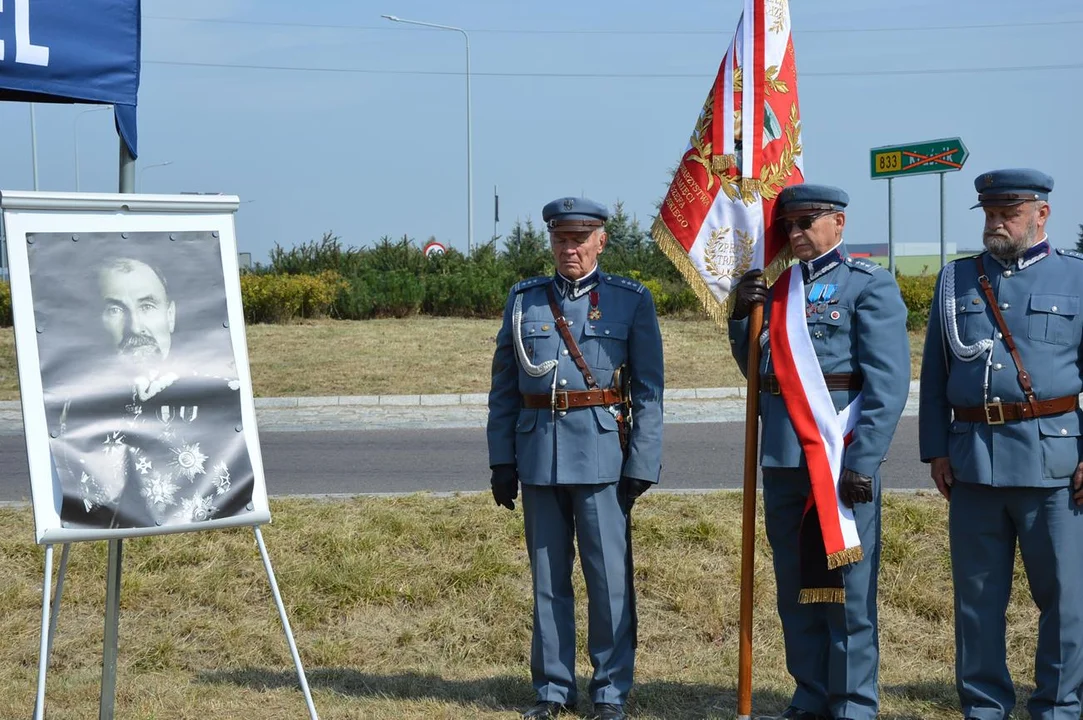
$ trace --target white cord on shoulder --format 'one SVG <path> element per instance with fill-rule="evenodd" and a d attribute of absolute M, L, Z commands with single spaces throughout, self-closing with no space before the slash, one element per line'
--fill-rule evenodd
<path fill-rule="evenodd" d="M 959 334 L 957 315 L 957 300 L 955 294 L 955 268 L 954 263 L 949 263 L 942 272 L 941 303 L 942 323 L 948 346 L 955 357 L 964 362 L 971 362 L 983 354 L 990 351 L 994 344 L 992 339 L 984 338 L 971 345 L 964 345 Z"/>

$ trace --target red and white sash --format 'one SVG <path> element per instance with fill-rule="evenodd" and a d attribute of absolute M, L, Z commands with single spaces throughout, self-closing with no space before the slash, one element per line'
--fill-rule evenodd
<path fill-rule="evenodd" d="M 789 416 L 805 454 L 812 489 L 811 499 L 816 509 L 826 550 L 828 567 L 833 569 L 862 559 L 863 554 L 852 509 L 845 506 L 838 497 L 838 483 L 842 468 L 843 453 L 858 417 L 862 398 L 861 393 L 842 411 L 836 411 L 817 358 L 808 328 L 805 306 L 805 288 L 799 268 L 791 265 L 779 278 L 772 289 L 769 335 L 773 366 Z"/>

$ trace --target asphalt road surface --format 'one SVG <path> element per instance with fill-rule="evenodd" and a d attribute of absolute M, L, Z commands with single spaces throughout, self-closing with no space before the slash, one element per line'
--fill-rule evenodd
<path fill-rule="evenodd" d="M 489 473 L 484 429 L 479 428 L 453 429 L 395 429 L 356 431 L 260 432 L 268 493 L 275 496 L 380 493 L 477 491 L 488 488 Z M 661 490 L 709 490 L 740 487 L 743 464 L 743 423 L 689 423 L 666 425 Z M 902 418 L 882 473 L 885 490 L 933 489 L 927 467 L 918 460 L 916 416 Z M 29 501 L 29 484 L 24 439 L 21 435 L 0 436 L 0 502 Z"/>

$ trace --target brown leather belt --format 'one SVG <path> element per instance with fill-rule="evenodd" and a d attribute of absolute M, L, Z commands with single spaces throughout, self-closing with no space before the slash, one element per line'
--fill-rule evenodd
<path fill-rule="evenodd" d="M 840 373 L 836 374 L 825 374 L 824 379 L 829 390 L 860 390 L 863 385 L 863 376 L 856 373 Z M 781 392 L 777 376 L 773 374 L 761 376 L 761 390 L 778 396 Z"/>
<path fill-rule="evenodd" d="M 1037 413 L 1033 410 L 1031 402 L 991 402 L 981 407 L 953 407 L 954 416 L 957 421 L 986 423 L 990 425 L 998 425 L 1007 422 L 1059 414 L 1079 409 L 1079 396 L 1066 396 L 1049 400 L 1036 400 Z"/>
<path fill-rule="evenodd" d="M 557 391 L 554 396 L 547 394 L 522 394 L 522 407 L 526 409 L 546 409 L 565 410 L 577 408 L 596 406 L 607 406 L 621 403 L 621 398 L 619 390 L 615 388 L 606 388 L 602 389 L 578 391 Z"/>

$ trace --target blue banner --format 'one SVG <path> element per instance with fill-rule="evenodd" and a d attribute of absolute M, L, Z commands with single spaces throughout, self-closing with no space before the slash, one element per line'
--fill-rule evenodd
<path fill-rule="evenodd" d="M 137 134 L 136 111 L 140 69 L 140 0 L 0 0 L 0 100 L 31 102 L 63 102 L 105 104 L 113 105 L 118 132 L 133 156 L 137 155 Z"/>

